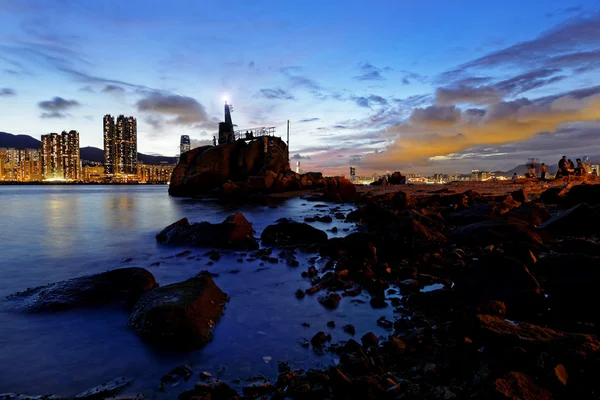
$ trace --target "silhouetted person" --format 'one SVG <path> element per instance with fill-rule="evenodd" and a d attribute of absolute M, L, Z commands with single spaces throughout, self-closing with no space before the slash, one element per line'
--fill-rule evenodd
<path fill-rule="evenodd" d="M 564 156 L 559 160 L 558 164 L 558 168 L 556 176 L 558 179 L 558 177 L 568 175 L 567 168 L 567 160 L 566 156 Z"/>
<path fill-rule="evenodd" d="M 214 135 L 213 138 L 213 146 L 216 146 L 217 145 L 216 141 L 216 137 Z"/>
<path fill-rule="evenodd" d="M 518 177 L 516 172 L 515 172 L 512 177 L 512 182 L 515 183 L 517 181 Z"/>
<path fill-rule="evenodd" d="M 567 164 L 567 170 L 569 174 L 574 173 L 575 171 L 575 166 L 571 159 L 568 159 Z"/>
<path fill-rule="evenodd" d="M 545 180 L 547 171 L 547 167 L 546 167 L 545 163 L 542 163 L 540 168 L 541 178 L 543 180 Z"/>
<path fill-rule="evenodd" d="M 577 165 L 575 168 L 575 174 L 581 176 L 579 175 L 584 175 L 586 172 L 583 164 L 581 159 L 579 158 L 576 159 Z"/>

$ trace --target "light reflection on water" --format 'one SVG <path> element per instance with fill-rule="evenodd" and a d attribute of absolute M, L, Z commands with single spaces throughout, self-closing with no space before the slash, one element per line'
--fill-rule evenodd
<path fill-rule="evenodd" d="M 328 311 L 317 303 L 317 295 L 298 300 L 293 296 L 296 289 L 310 287 L 309 282 L 301 278 L 300 272 L 309 267 L 305 259 L 312 255 L 299 255 L 300 268 L 289 268 L 282 263 L 264 265 L 268 269 L 257 272 L 259 261 L 238 263 L 239 253 L 222 251 L 222 260 L 209 267 L 203 254 L 209 249 L 192 249 L 194 259 L 172 257 L 183 249 L 157 246 L 154 236 L 165 226 L 186 215 L 192 222 L 203 221 L 218 222 L 239 209 L 231 206 L 168 197 L 166 186 L 5 186 L 0 188 L 0 210 L 2 254 L 0 261 L 0 296 L 47 283 L 126 266 L 137 266 L 149 269 L 161 285 L 185 280 L 204 269 L 220 274 L 214 281 L 232 297 L 216 329 L 214 340 L 203 349 L 186 353 L 171 353 L 148 347 L 126 327 L 128 314 L 114 309 L 77 310 L 47 315 L 21 315 L 0 311 L 0 393 L 10 391 L 72 395 L 121 375 L 135 377 L 132 391 L 143 392 L 150 398 L 161 397 L 155 390 L 161 376 L 176 365 L 189 362 L 196 372 L 208 370 L 226 380 L 262 374 L 273 379 L 277 374 L 277 361 L 289 361 L 294 368 L 306 368 L 333 363 L 332 355 L 319 356 L 297 344 L 298 339 L 309 338 L 319 330 L 330 331 L 335 341 L 349 339 L 340 327 L 349 322 L 357 325 L 356 339 L 371 329 L 379 335 L 387 332 L 375 324 L 380 315 L 391 318 L 393 309 L 373 310 L 368 307 L 368 297 L 361 297 L 367 304 L 358 304 L 345 297 L 336 311 Z M 261 206 L 246 206 L 241 210 L 253 224 L 258 236 L 264 227 L 282 217 L 292 217 L 299 220 L 323 211 L 300 199 L 292 199 L 276 208 Z M 341 228 L 353 226 L 337 221 L 332 224 L 314 223 L 320 229 L 340 227 L 337 237 L 347 235 Z M 172 398 L 198 379 L 166 392 L 162 398 Z M 325 323 L 334 319 L 338 328 L 328 329 Z M 302 327 L 303 322 L 311 323 L 310 329 Z M 273 358 L 269 364 L 263 360 L 266 356 Z M 160 262 L 159 267 L 149 267 L 154 262 Z M 240 269 L 236 275 L 228 272 L 234 269 Z"/>

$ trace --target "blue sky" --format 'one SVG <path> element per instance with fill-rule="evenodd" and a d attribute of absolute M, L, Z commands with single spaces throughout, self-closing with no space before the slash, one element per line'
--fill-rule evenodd
<path fill-rule="evenodd" d="M 132 115 L 138 118 L 138 150 L 145 153 L 176 155 L 180 134 L 189 134 L 197 146 L 211 140 L 221 116 L 224 96 L 234 105 L 233 120 L 239 127 L 276 126 L 284 136 L 286 119 L 291 120 L 291 154 L 307 168 L 344 174 L 350 164 L 356 165 L 358 174 L 389 170 L 412 172 L 466 172 L 472 169 L 509 169 L 533 156 L 552 163 L 565 151 L 571 157 L 600 154 L 600 0 L 578 1 L 511 1 L 493 2 L 457 1 L 305 1 L 301 2 L 263 1 L 140 1 L 0 0 L 0 131 L 38 136 L 49 132 L 76 129 L 80 132 L 82 146 L 102 147 L 102 116 L 107 113 Z"/>

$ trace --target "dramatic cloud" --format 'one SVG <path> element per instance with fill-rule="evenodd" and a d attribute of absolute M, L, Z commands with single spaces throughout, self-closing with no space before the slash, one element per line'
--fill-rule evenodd
<path fill-rule="evenodd" d="M 280 88 L 274 88 L 272 89 L 262 89 L 259 91 L 259 95 L 267 99 L 293 100 L 294 100 L 294 96 L 292 95 L 288 92 Z"/>
<path fill-rule="evenodd" d="M 600 11 L 588 17 L 573 19 L 551 30 L 544 32 L 535 39 L 518 43 L 463 64 L 458 68 L 450 72 L 451 75 L 459 72 L 463 72 L 469 69 L 487 67 L 493 68 L 503 65 L 514 65 L 521 67 L 528 64 L 533 65 L 540 65 L 540 62 L 547 62 L 547 67 L 554 67 L 573 66 L 572 62 L 574 55 L 581 51 L 588 52 L 588 46 L 597 46 L 600 41 Z M 571 56 L 563 60 L 568 64 L 560 65 L 552 64 L 552 60 L 568 54 Z"/>
<path fill-rule="evenodd" d="M 388 105 L 388 101 L 384 98 L 380 96 L 372 94 L 368 96 L 352 96 L 351 98 L 358 106 L 366 108 L 370 108 L 375 105 Z"/>
<path fill-rule="evenodd" d="M 154 114 L 155 117 L 163 116 L 168 117 L 173 117 L 166 123 L 181 125 L 188 125 L 198 127 L 210 123 L 214 123 L 213 119 L 208 116 L 203 105 L 199 103 L 196 99 L 190 97 L 172 94 L 168 94 L 157 92 L 150 92 L 143 98 L 136 103 L 136 107 L 139 112 Z"/>
<path fill-rule="evenodd" d="M 301 154 L 297 153 L 290 158 L 293 160 L 300 160 L 311 159 L 311 157 L 307 156 L 302 156 Z"/>
<path fill-rule="evenodd" d="M 8 88 L 0 88 L 0 97 L 5 96 L 14 96 L 16 95 L 16 91 L 14 89 Z"/>
<path fill-rule="evenodd" d="M 441 105 L 452 105 L 460 103 L 483 104 L 489 104 L 501 101 L 502 97 L 495 88 L 489 86 L 473 87 L 464 85 L 456 87 L 438 88 L 436 91 L 436 102 Z"/>
<path fill-rule="evenodd" d="M 69 114 L 65 112 L 75 107 L 80 106 L 79 102 L 75 100 L 67 100 L 61 97 L 56 96 L 52 100 L 42 101 L 37 104 L 43 110 L 48 111 L 41 114 L 41 118 L 66 118 Z"/>
<path fill-rule="evenodd" d="M 360 74 L 354 77 L 354 79 L 362 81 L 371 80 L 385 80 L 384 75 L 383 77 L 382 72 L 391 70 L 387 67 L 383 69 L 378 68 L 367 62 L 361 64 L 359 68 Z"/>
<path fill-rule="evenodd" d="M 319 118 L 305 118 L 307 119 L 302 119 L 297 122 L 303 123 L 319 121 L 321 119 Z"/>
<path fill-rule="evenodd" d="M 102 90 L 102 92 L 107 93 L 124 93 L 125 91 L 126 90 L 122 87 L 114 84 L 107 84 Z"/>
<path fill-rule="evenodd" d="M 422 163 L 433 157 L 437 157 L 460 152 L 478 145 L 495 145 L 526 140 L 541 132 L 554 132 L 564 124 L 575 122 L 596 121 L 600 118 L 600 87 L 590 88 L 531 100 L 524 98 L 508 102 L 502 102 L 489 106 L 486 110 L 470 109 L 463 112 L 454 106 L 433 106 L 415 109 L 408 121 L 396 125 L 384 131 L 384 136 L 395 140 L 382 155 L 372 155 L 362 160 L 362 164 L 380 168 L 389 168 L 399 164 Z"/>

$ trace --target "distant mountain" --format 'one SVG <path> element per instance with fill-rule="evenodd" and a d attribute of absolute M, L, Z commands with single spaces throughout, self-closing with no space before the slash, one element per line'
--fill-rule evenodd
<path fill-rule="evenodd" d="M 27 135 L 15 135 L 8 133 L 4 132 L 0 132 L 0 148 L 13 148 L 21 150 L 24 149 L 37 149 L 41 148 L 41 141 Z"/>
<path fill-rule="evenodd" d="M 41 141 L 27 135 L 15 135 L 4 132 L 0 132 L 0 148 L 31 149 L 41 149 Z M 104 150 L 97 148 L 88 146 L 80 149 L 80 156 L 81 160 L 103 163 L 104 161 Z M 170 164 L 175 164 L 177 161 L 177 157 L 172 157 L 153 155 L 147 155 L 142 153 L 138 153 L 138 159 L 143 163 L 149 165 L 158 165 L 162 162 L 166 162 Z"/>
<path fill-rule="evenodd" d="M 527 164 L 522 164 L 508 171 L 496 171 L 495 174 L 496 175 L 511 177 L 516 171 L 517 175 L 524 175 L 528 172 L 528 168 Z M 556 174 L 557 169 L 557 165 L 547 165 L 547 174 L 552 175 Z M 539 163 L 536 171 L 539 173 Z"/>

